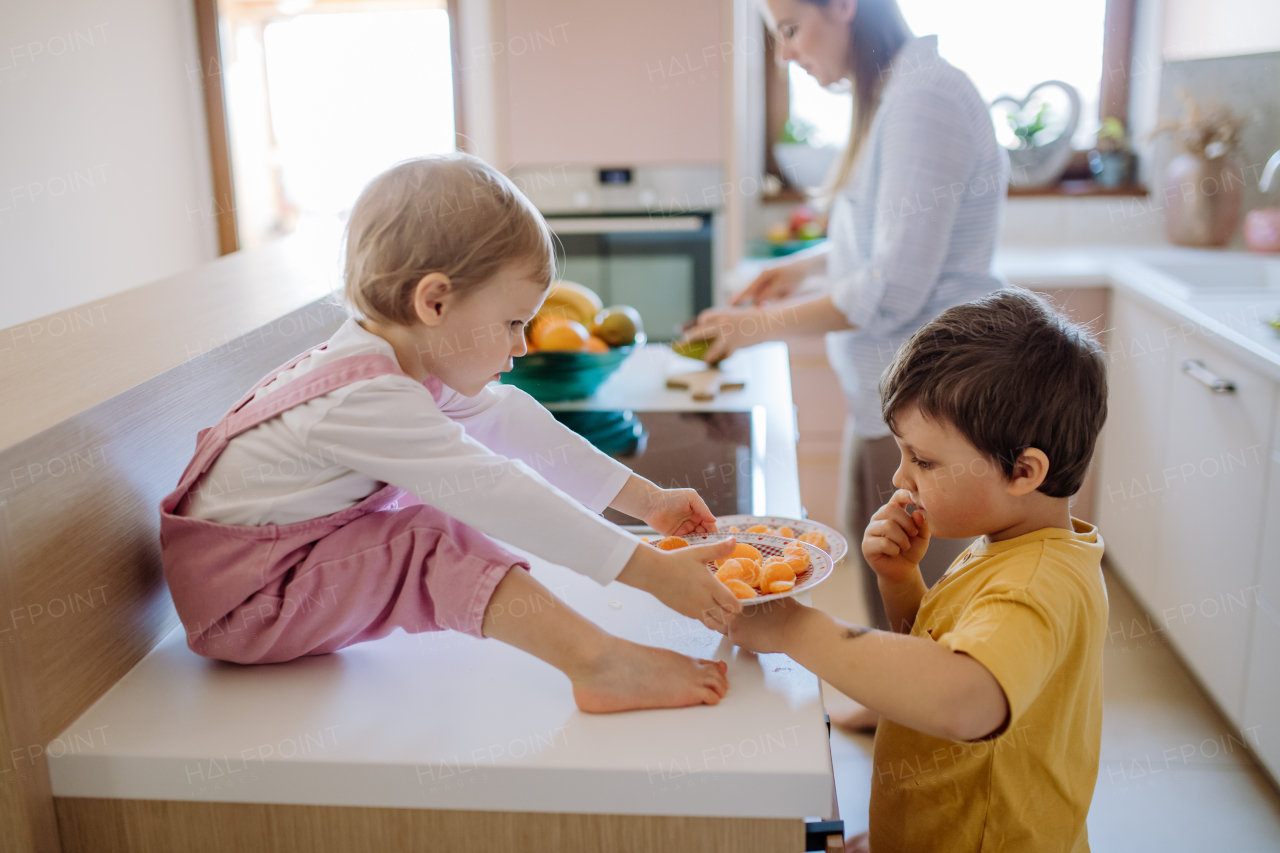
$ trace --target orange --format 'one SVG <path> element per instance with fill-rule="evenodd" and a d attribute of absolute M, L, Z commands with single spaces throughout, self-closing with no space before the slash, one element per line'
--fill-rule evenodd
<path fill-rule="evenodd" d="M 828 551 L 828 543 L 821 531 L 816 530 L 805 533 L 799 537 L 800 540 L 811 544 L 824 551 Z"/>
<path fill-rule="evenodd" d="M 719 567 L 729 559 L 740 558 L 746 558 L 755 563 L 760 563 L 763 558 L 762 554 L 756 549 L 750 545 L 743 543 L 738 543 L 732 553 L 726 558 L 716 562 Z"/>
<path fill-rule="evenodd" d="M 726 585 L 737 599 L 749 599 L 757 597 L 756 591 L 741 580 L 729 580 Z"/>
<path fill-rule="evenodd" d="M 746 532 L 751 533 L 769 533 L 769 528 L 764 525 L 756 525 L 747 528 Z"/>
<path fill-rule="evenodd" d="M 594 335 L 590 335 L 587 340 L 585 347 L 586 351 L 596 353 L 603 353 L 609 351 L 609 345 L 600 338 Z"/>
<path fill-rule="evenodd" d="M 772 590 L 772 586 L 777 582 L 787 582 L 794 583 L 796 575 L 789 564 L 782 560 L 773 560 L 765 566 L 759 585 L 760 589 L 767 592 Z"/>
<path fill-rule="evenodd" d="M 686 540 L 680 537 L 671 536 L 662 539 L 653 544 L 658 548 L 662 550 L 673 550 L 689 546 L 689 544 Z"/>
<path fill-rule="evenodd" d="M 585 328 L 576 321 L 552 317 L 537 324 L 531 335 L 533 343 L 542 351 L 567 351 L 582 350 L 589 336 Z"/>
<path fill-rule="evenodd" d="M 795 538 L 795 534 L 792 528 L 787 526 L 783 526 L 778 529 L 777 534 L 786 538 L 793 539 Z"/>
<path fill-rule="evenodd" d="M 719 567 L 716 573 L 716 577 L 726 584 L 731 580 L 741 580 L 751 585 L 756 573 L 752 562 L 736 559 L 730 559 L 725 561 L 723 565 Z"/>

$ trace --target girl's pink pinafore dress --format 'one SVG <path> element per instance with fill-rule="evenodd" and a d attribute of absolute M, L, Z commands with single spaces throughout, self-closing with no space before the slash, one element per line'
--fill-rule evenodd
<path fill-rule="evenodd" d="M 301 376 L 253 402 L 256 391 L 325 344 L 319 344 L 262 379 L 214 426 L 199 431 L 195 453 L 174 491 L 160 502 L 162 563 L 177 612 L 186 628 L 189 648 L 204 656 L 240 663 L 278 662 L 331 651 L 390 634 L 397 626 L 409 633 L 453 629 L 479 637 L 485 608 L 497 584 L 511 567 L 529 565 L 482 533 L 421 502 L 417 497 L 388 483 L 353 506 L 332 514 L 291 524 L 229 525 L 175 513 L 183 499 L 234 437 L 296 406 L 358 380 L 404 371 L 386 355 L 370 354 L 338 359 Z M 443 386 L 430 376 L 425 384 L 438 400 Z"/>

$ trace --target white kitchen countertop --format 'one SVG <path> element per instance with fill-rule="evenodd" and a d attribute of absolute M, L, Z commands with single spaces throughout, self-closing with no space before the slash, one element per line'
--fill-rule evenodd
<path fill-rule="evenodd" d="M 1074 288 L 1107 288 L 1127 293 L 1171 323 L 1170 334 L 1175 337 L 1189 331 L 1184 325 L 1188 323 L 1209 342 L 1280 383 L 1280 335 L 1265 323 L 1280 312 L 1280 255 L 1228 250 L 1170 246 L 1105 245 L 1005 247 L 997 250 L 993 263 L 996 272 L 1015 284 L 1043 291 Z M 1231 288 L 1190 294 L 1171 272 L 1181 266 L 1221 265 L 1226 282 L 1236 269 L 1256 262 L 1272 266 L 1268 288 Z M 724 279 L 721 300 L 747 284 L 762 268 L 779 259 L 745 259 Z"/>
<path fill-rule="evenodd" d="M 651 596 L 621 584 L 599 585 L 564 568 L 533 558 L 534 575 L 573 607 L 619 637 L 729 662 L 730 692 L 720 705 L 593 716 L 576 710 L 568 680 L 552 667 L 512 647 L 451 632 L 395 635 L 330 654 L 277 665 L 244 667 L 207 660 L 189 652 L 180 626 L 46 749 L 54 796 L 548 812 L 801 818 L 830 816 L 834 799 L 830 749 L 818 679 L 782 655 L 755 655 L 732 647 L 718 634 L 668 609 Z M 662 387 L 664 373 L 698 365 L 648 346 L 623 367 L 584 408 L 620 405 L 635 409 L 763 408 L 768 420 L 766 459 L 769 513 L 795 515 L 799 509 L 794 423 L 784 345 L 771 344 L 738 353 L 725 366 L 748 375 L 747 389 L 704 407 Z"/>
<path fill-rule="evenodd" d="M 1266 323 L 1280 312 L 1280 256 L 1246 252 L 1175 247 L 1132 247 L 1100 246 L 1063 249 L 1005 249 L 996 254 L 995 268 L 1014 283 L 1042 290 L 1078 287 L 1108 287 L 1128 294 L 1170 322 L 1170 340 L 1196 331 L 1209 344 L 1280 382 L 1280 335 Z M 1175 275 L 1179 267 L 1220 267 L 1223 287 L 1191 293 Z M 1232 287 L 1232 276 L 1240 275 L 1240 267 L 1257 263 L 1271 266 L 1269 286 L 1256 288 Z M 1113 342 L 1112 346 L 1134 347 L 1135 342 Z M 1157 342 L 1136 342 L 1137 346 L 1149 346 Z"/>

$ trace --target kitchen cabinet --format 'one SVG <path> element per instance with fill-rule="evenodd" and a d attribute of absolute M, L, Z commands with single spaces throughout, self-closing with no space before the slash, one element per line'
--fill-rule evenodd
<path fill-rule="evenodd" d="M 1172 348 L 1163 335 L 1168 324 L 1122 293 L 1113 294 L 1108 373 L 1109 390 L 1108 417 L 1101 440 L 1095 512 L 1110 564 L 1125 580 L 1149 611 L 1155 609 L 1149 597 L 1156 574 L 1156 543 L 1161 536 L 1160 515 L 1164 494 L 1159 480 L 1164 457 L 1172 357 Z"/>
<path fill-rule="evenodd" d="M 1114 294 L 1108 423 L 1102 442 L 1098 498 L 1100 526 L 1110 564 L 1121 575 L 1223 711 L 1234 724 L 1241 723 L 1263 518 L 1276 382 L 1229 356 L 1196 325 L 1169 321 L 1124 292 Z M 1218 392 L 1208 385 L 1216 377 L 1230 381 L 1234 390 Z"/>
<path fill-rule="evenodd" d="M 1235 724 L 1240 722 L 1253 593 L 1258 564 L 1276 383 L 1211 346 L 1201 335 L 1176 338 L 1169 390 L 1168 435 L 1159 479 L 1164 491 L 1162 522 L 1151 588 L 1153 614 L 1224 712 Z M 1233 383 L 1234 391 L 1215 392 L 1208 384 L 1215 376 Z"/>
<path fill-rule="evenodd" d="M 1280 779 L 1280 398 L 1273 415 L 1273 431 L 1270 455 L 1264 460 L 1268 471 L 1268 496 L 1265 504 L 1260 569 L 1252 602 L 1251 639 L 1241 725 L 1243 739 L 1254 748 L 1275 779 Z"/>

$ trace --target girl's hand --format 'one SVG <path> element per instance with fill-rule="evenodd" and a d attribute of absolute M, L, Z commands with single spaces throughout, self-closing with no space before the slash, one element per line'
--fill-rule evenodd
<path fill-rule="evenodd" d="M 618 576 L 619 581 L 648 592 L 676 611 L 700 621 L 706 626 L 723 633 L 728 619 L 742 611 L 741 604 L 731 591 L 712 574 L 707 563 L 728 557 L 735 547 L 735 541 L 731 538 L 720 542 L 686 547 L 670 551 L 663 551 L 646 544 L 639 545 L 630 560 Z"/>
<path fill-rule="evenodd" d="M 743 613 L 731 619 L 728 626 L 728 636 L 733 643 L 745 649 L 759 653 L 785 652 L 789 646 L 789 640 L 795 626 L 808 610 L 792 598 L 786 598 L 751 606 L 743 609 Z"/>
<path fill-rule="evenodd" d="M 765 269 L 745 288 L 730 299 L 729 306 L 738 306 L 748 302 L 757 305 L 770 301 L 786 298 L 795 292 L 806 276 L 807 271 L 805 262 L 794 262 Z"/>
<path fill-rule="evenodd" d="M 928 521 L 922 510 L 916 509 L 912 515 L 907 514 L 906 507 L 914 502 L 909 491 L 899 489 L 887 504 L 881 507 L 874 515 L 864 534 L 862 550 L 867 562 L 880 578 L 892 582 L 898 582 L 910 577 L 927 551 L 930 534 Z"/>
<path fill-rule="evenodd" d="M 649 496 L 647 513 L 641 517 L 651 528 L 665 536 L 676 536 L 716 532 L 716 519 L 697 492 L 692 489 L 654 489 Z"/>
<path fill-rule="evenodd" d="M 703 360 L 708 363 L 714 363 L 728 356 L 741 347 L 767 339 L 762 334 L 769 326 L 762 310 L 755 308 L 709 308 L 700 313 L 694 326 L 685 332 L 685 340 L 712 339 L 712 344 L 704 355 Z"/>

